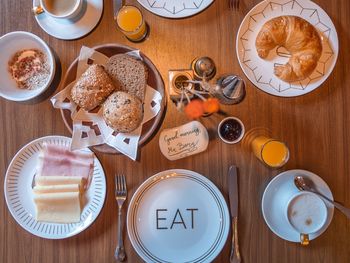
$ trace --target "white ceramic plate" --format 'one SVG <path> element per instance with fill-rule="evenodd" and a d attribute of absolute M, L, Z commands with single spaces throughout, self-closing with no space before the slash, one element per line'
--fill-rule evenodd
<path fill-rule="evenodd" d="M 82 9 L 80 13 L 77 18 L 71 19 L 60 19 L 52 17 L 44 13 L 34 16 L 39 25 L 46 33 L 59 39 L 70 40 L 79 38 L 84 36 L 91 32 L 95 27 L 98 23 L 102 15 L 103 11 L 103 0 L 84 0 Z M 40 0 L 33 0 L 33 7 L 39 6 Z"/>
<path fill-rule="evenodd" d="M 209 6 L 214 0 L 137 0 L 141 5 L 149 11 L 157 15 L 168 18 L 182 18 L 192 16 L 196 14 L 201 12 Z"/>
<path fill-rule="evenodd" d="M 273 232 L 281 238 L 293 242 L 300 242 L 300 235 L 289 223 L 284 213 L 287 206 L 288 201 L 293 195 L 300 191 L 295 187 L 293 179 L 297 175 L 302 175 L 307 178 L 308 178 L 314 183 L 316 190 L 328 197 L 329 199 L 333 200 L 333 195 L 327 184 L 319 177 L 315 174 L 305 170 L 289 170 L 278 175 L 269 183 L 264 192 L 262 200 L 262 212 L 266 223 Z M 334 207 L 325 201 L 328 211 L 328 215 L 326 223 L 324 227 L 314 234 L 310 234 L 310 240 L 314 239 L 321 235 L 328 227 L 332 219 L 334 211 Z"/>
<path fill-rule="evenodd" d="M 243 71 L 250 81 L 260 89 L 270 94 L 283 97 L 290 97 L 303 95 L 312 91 L 321 85 L 328 77 L 331 73 L 336 63 L 338 52 L 338 38 L 336 30 L 331 20 L 324 10 L 316 4 L 308 0 L 265 0 L 255 6 L 246 16 L 242 22 L 237 35 L 236 44 L 236 49 L 238 60 Z M 315 70 L 309 77 L 302 81 L 290 83 L 284 82 L 274 75 L 274 63 L 284 64 L 288 61 L 287 57 L 278 55 L 276 51 L 272 51 L 267 60 L 261 59 L 258 55 L 255 46 L 256 37 L 264 23 L 271 19 L 283 15 L 292 15 L 301 17 L 311 23 L 317 29 L 321 36 L 323 49 L 321 57 Z"/>
<path fill-rule="evenodd" d="M 32 99 L 38 96 L 44 92 L 50 85 L 53 79 L 55 74 L 56 64 L 54 56 L 50 48 L 42 39 L 35 35 L 31 33 L 23 31 L 14 31 L 6 34 L 0 37 L 0 76 L 1 74 L 0 83 L 0 96 L 6 99 L 14 101 L 24 101 Z M 33 90 L 25 89 L 18 88 L 15 80 L 13 80 L 11 75 L 8 70 L 8 63 L 16 52 L 27 49 L 38 49 L 46 55 L 48 62 L 50 66 L 50 74 L 46 84 Z"/>
<path fill-rule="evenodd" d="M 104 204 L 106 192 L 106 183 L 103 169 L 97 158 L 94 159 L 94 171 L 91 184 L 85 195 L 85 203 L 81 215 L 81 221 L 77 223 L 65 224 L 38 222 L 35 218 L 35 205 L 33 200 L 32 183 L 38 159 L 39 152 L 42 148 L 44 142 L 51 144 L 70 146 L 71 138 L 60 136 L 47 136 L 35 140 L 27 144 L 15 155 L 10 164 L 6 173 L 4 185 L 4 194 L 8 208 L 15 220 L 27 231 L 39 237 L 51 239 L 60 239 L 73 236 L 84 230 L 92 224 L 99 214 Z M 83 151 L 90 151 L 88 148 Z"/>
<path fill-rule="evenodd" d="M 226 241 L 230 226 L 229 212 L 224 198 L 216 186 L 205 177 L 192 171 L 177 169 L 161 172 L 147 179 L 136 191 L 130 202 L 127 217 L 128 234 L 133 247 L 143 260 L 147 262 L 212 262 L 222 249 Z"/>

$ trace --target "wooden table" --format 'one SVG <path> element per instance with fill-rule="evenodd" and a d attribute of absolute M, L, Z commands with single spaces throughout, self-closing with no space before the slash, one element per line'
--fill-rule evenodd
<path fill-rule="evenodd" d="M 215 129 L 222 117 L 216 116 L 202 119 L 202 123 L 208 128 L 213 136 L 206 152 L 177 161 L 169 161 L 160 153 L 158 144 L 159 132 L 142 148 L 140 161 L 135 162 L 122 155 L 97 154 L 105 170 L 108 190 L 104 207 L 96 222 L 80 235 L 64 240 L 47 240 L 36 237 L 23 230 L 10 215 L 4 198 L 0 198 L 0 258 L 2 262 L 12 263 L 31 262 L 115 262 L 113 257 L 117 234 L 117 216 L 113 184 L 113 174 L 118 171 L 126 173 L 129 189 L 128 200 L 143 181 L 157 172 L 172 168 L 191 169 L 204 175 L 214 182 L 227 198 L 226 176 L 229 164 L 235 163 L 240 168 L 240 215 L 239 228 L 241 251 L 245 262 L 350 262 L 350 221 L 337 211 L 328 230 L 307 247 L 285 241 L 273 234 L 264 222 L 261 212 L 261 199 L 263 191 L 269 181 L 281 171 L 296 168 L 310 170 L 324 179 L 332 190 L 335 199 L 350 207 L 350 147 L 350 88 L 350 51 L 350 2 L 346 0 L 331 1 L 327 0 L 315 0 L 331 17 L 337 29 L 340 43 L 340 50 L 337 65 L 328 80 L 317 90 L 304 96 L 295 98 L 280 98 L 269 95 L 257 89 L 247 80 L 247 96 L 241 104 L 222 108 L 227 112 L 242 119 L 248 130 L 257 127 L 269 129 L 272 136 L 287 142 L 290 148 L 291 156 L 287 165 L 280 170 L 269 170 L 241 145 L 226 145 L 218 139 Z M 238 64 L 235 49 L 236 32 L 245 14 L 260 1 L 256 0 L 241 0 L 240 11 L 230 11 L 225 0 L 217 0 L 205 11 L 194 17 L 178 20 L 170 20 L 159 17 L 142 10 L 151 29 L 151 34 L 145 42 L 136 44 L 127 41 L 116 29 L 112 19 L 112 1 L 105 1 L 103 17 L 95 30 L 82 39 L 71 41 L 62 41 L 48 35 L 39 27 L 31 13 L 32 1 L 20 1 L 2 0 L 0 4 L 0 34 L 20 30 L 33 32 L 46 41 L 55 51 L 60 59 L 62 78 L 70 64 L 77 56 L 82 45 L 91 46 L 107 43 L 120 43 L 141 49 L 157 66 L 167 86 L 169 69 L 187 68 L 194 57 L 205 55 L 210 56 L 217 64 L 219 74 L 230 72 L 244 76 Z M 21 147 L 33 139 L 47 135 L 70 135 L 63 122 L 59 111 L 53 108 L 48 98 L 53 94 L 37 102 L 17 103 L 0 99 L 0 172 L 3 181 L 8 166 L 12 158 Z M 173 103 L 168 102 L 165 118 L 160 129 L 174 127 L 187 122 L 186 116 L 178 113 Z M 125 239 L 128 262 L 142 262 L 125 234 Z M 228 262 L 230 243 L 229 238 L 215 262 Z"/>

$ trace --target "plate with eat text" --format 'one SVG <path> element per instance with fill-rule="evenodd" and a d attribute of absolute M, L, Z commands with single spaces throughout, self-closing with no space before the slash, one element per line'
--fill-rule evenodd
<path fill-rule="evenodd" d="M 230 224 L 229 212 L 224 198 L 217 187 L 205 177 L 193 171 L 177 169 L 161 172 L 149 178 L 137 189 L 130 202 L 127 217 L 127 227 L 130 240 L 134 248 L 141 258 L 146 262 L 212 262 L 221 251 L 226 241 L 229 232 Z"/>

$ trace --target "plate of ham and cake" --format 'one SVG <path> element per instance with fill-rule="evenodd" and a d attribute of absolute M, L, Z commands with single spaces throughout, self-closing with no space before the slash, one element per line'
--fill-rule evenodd
<path fill-rule="evenodd" d="M 106 183 L 103 169 L 99 161 L 90 149 L 86 149 L 74 151 L 70 150 L 71 139 L 63 136 L 47 136 L 32 141 L 19 150 L 12 160 L 7 170 L 4 185 L 4 194 L 8 208 L 15 220 L 27 231 L 39 237 L 50 239 L 59 239 L 71 237 L 88 228 L 95 220 L 103 207 L 106 193 Z"/>
<path fill-rule="evenodd" d="M 265 0 L 255 6 L 246 16 L 242 22 L 237 35 L 236 44 L 236 51 L 241 68 L 250 81 L 258 88 L 270 94 L 283 97 L 293 97 L 306 94 L 318 88 L 330 75 L 336 63 L 338 52 L 338 37 L 333 22 L 324 10 L 312 1 L 306 0 Z"/>
<path fill-rule="evenodd" d="M 73 134 L 73 139 L 81 136 L 80 141 L 90 135 L 88 146 L 93 146 L 95 150 L 107 153 L 116 153 L 121 152 L 134 159 L 136 158 L 137 147 L 149 140 L 159 126 L 162 119 L 166 103 L 164 89 L 164 84 L 160 74 L 151 61 L 143 54 L 137 50 L 117 44 L 108 44 L 91 48 L 83 47 L 79 56 L 70 66 L 61 85 L 64 89 L 60 92 L 66 93 L 57 99 L 52 99 L 54 107 L 61 109 L 63 119 L 67 127 Z M 95 133 L 91 132 L 86 135 L 81 134 L 75 135 L 83 130 L 77 131 L 77 122 L 82 120 L 79 127 L 86 126 L 86 121 L 91 119 L 90 128 L 94 125 Z M 59 106 L 55 106 L 56 100 L 61 100 Z M 67 100 L 71 107 L 64 105 Z"/>

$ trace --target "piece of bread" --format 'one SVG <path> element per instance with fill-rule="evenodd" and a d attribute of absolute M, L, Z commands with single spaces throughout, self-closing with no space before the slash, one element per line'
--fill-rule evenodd
<path fill-rule="evenodd" d="M 104 69 L 102 65 L 94 65 L 89 66 L 89 67 L 81 76 L 74 85 L 71 90 L 71 96 L 73 101 L 78 105 L 85 110 L 91 110 L 98 106 L 102 104 L 109 95 L 115 90 L 115 86 L 112 80 Z"/>
<path fill-rule="evenodd" d="M 127 133 L 132 131 L 136 129 L 141 123 L 143 118 L 143 109 L 142 102 L 136 97 L 132 95 L 125 92 L 117 91 L 110 95 L 107 99 L 103 105 L 103 117 L 107 125 L 117 132 Z"/>
<path fill-rule="evenodd" d="M 262 58 L 266 58 L 271 50 L 278 46 L 283 46 L 288 50 L 291 56 L 285 65 L 275 65 L 274 70 L 274 74 L 282 80 L 288 82 L 300 81 L 308 77 L 314 70 L 322 53 L 322 45 L 320 37 L 316 29 L 307 21 L 297 16 L 280 16 L 267 21 L 263 26 L 257 36 L 255 45 L 258 55 Z"/>
<path fill-rule="evenodd" d="M 147 83 L 148 73 L 147 67 L 145 66 L 143 62 L 131 56 L 124 54 L 118 54 L 109 58 L 109 59 L 106 65 L 106 69 L 108 73 L 116 84 L 116 85 L 121 87 L 121 90 L 133 95 L 139 98 L 143 103 L 145 91 Z"/>

